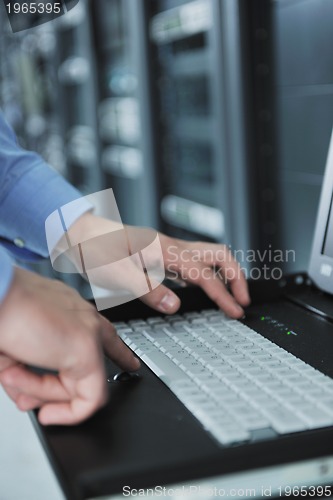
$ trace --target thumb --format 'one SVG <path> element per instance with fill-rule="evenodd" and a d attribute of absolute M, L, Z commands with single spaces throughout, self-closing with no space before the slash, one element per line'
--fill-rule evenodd
<path fill-rule="evenodd" d="M 167 287 L 163 285 L 159 285 L 155 287 L 151 282 L 153 290 L 144 296 L 140 297 L 140 300 L 152 308 L 156 310 L 165 314 L 172 314 L 176 312 L 179 308 L 181 303 L 179 297 Z"/>

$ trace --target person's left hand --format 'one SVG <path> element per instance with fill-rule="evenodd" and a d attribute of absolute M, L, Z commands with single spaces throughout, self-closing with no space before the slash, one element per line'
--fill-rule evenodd
<path fill-rule="evenodd" d="M 11 398 L 21 410 L 40 409 L 38 417 L 42 424 L 60 424 L 71 425 L 79 423 L 89 417 L 106 403 L 108 395 L 107 382 L 103 358 L 103 352 L 124 370 L 138 370 L 140 363 L 132 352 L 121 340 L 112 324 L 97 312 L 95 307 L 86 301 L 73 289 L 58 281 L 45 278 L 24 269 L 16 268 L 10 288 L 0 307 L 0 383 Z M 45 368 L 55 372 L 41 375 L 32 372 L 28 366 Z"/>

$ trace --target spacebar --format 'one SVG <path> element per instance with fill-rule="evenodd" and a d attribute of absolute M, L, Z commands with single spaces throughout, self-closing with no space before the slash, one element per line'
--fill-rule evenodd
<path fill-rule="evenodd" d="M 141 360 L 165 383 L 169 386 L 171 384 L 180 380 L 189 379 L 188 375 L 177 366 L 171 359 L 167 357 L 162 353 L 157 352 L 146 354 L 141 356 Z"/>

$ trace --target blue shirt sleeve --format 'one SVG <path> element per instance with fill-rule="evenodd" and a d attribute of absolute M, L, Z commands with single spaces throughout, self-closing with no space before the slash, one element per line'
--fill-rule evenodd
<path fill-rule="evenodd" d="M 0 279 L 0 301 L 1 303 L 7 293 L 12 281 L 13 273 L 13 268 L 11 259 L 6 251 L 0 246 L 0 274 L 1 278 Z"/>
<path fill-rule="evenodd" d="M 64 205 L 74 200 L 82 197 L 81 193 L 74 188 L 63 178 L 48 166 L 40 156 L 35 153 L 26 151 L 19 147 L 14 134 L 5 121 L 2 113 L 0 111 L 0 236 L 12 241 L 19 239 L 23 241 L 25 246 L 34 252 L 46 257 L 48 253 L 45 232 L 45 221 L 50 214 Z M 73 222 L 83 213 L 92 207 L 82 200 L 77 213 L 72 213 L 68 225 Z"/>
<path fill-rule="evenodd" d="M 74 188 L 63 178 L 48 166 L 40 156 L 35 153 L 23 150 L 17 143 L 15 135 L 4 119 L 3 114 L 0 110 L 0 236 L 10 241 L 18 241 L 28 249 L 44 257 L 48 257 L 48 251 L 45 233 L 45 221 L 50 214 L 64 205 L 74 200 L 82 197 L 81 193 Z M 10 266 L 10 259 L 3 249 L 0 255 L 0 281 L 6 290 L 5 274 L 9 280 L 11 275 Z M 76 220 L 81 215 L 93 207 L 83 200 L 75 212 L 71 213 L 71 219 L 66 221 L 68 226 Z"/>

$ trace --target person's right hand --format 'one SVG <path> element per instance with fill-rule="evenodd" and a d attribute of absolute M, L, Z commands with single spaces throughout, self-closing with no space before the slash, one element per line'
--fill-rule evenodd
<path fill-rule="evenodd" d="M 97 286 L 111 291 L 110 297 L 100 303 L 96 300 L 97 308 L 113 307 L 121 302 L 126 291 L 125 302 L 138 298 L 152 308 L 164 314 L 172 314 L 178 311 L 181 304 L 179 297 L 162 283 L 165 276 L 178 282 L 182 285 L 192 284 L 200 286 L 214 303 L 231 318 L 238 319 L 244 316 L 244 308 L 251 304 L 247 283 L 240 265 L 234 258 L 229 248 L 225 245 L 197 241 L 193 242 L 173 238 L 152 229 L 125 225 L 100 217 L 88 212 L 78 219 L 56 246 L 55 255 L 65 255 L 74 265 L 72 270 L 82 272 L 92 286 Z M 57 270 L 57 257 L 51 262 L 56 263 Z"/>
<path fill-rule="evenodd" d="M 131 371 L 139 368 L 140 363 L 117 335 L 113 325 L 100 315 L 92 305 L 87 302 L 74 290 L 59 281 L 44 278 L 34 273 L 17 268 L 10 290 L 0 308 L 0 382 L 7 393 L 21 410 L 26 411 L 40 407 L 39 420 L 43 425 L 58 424 L 70 425 L 78 423 L 92 415 L 95 411 L 105 404 L 107 399 L 107 385 L 103 359 L 103 349 L 109 357 L 123 369 Z M 28 369 L 27 365 L 56 370 L 58 374 L 37 375 Z"/>

